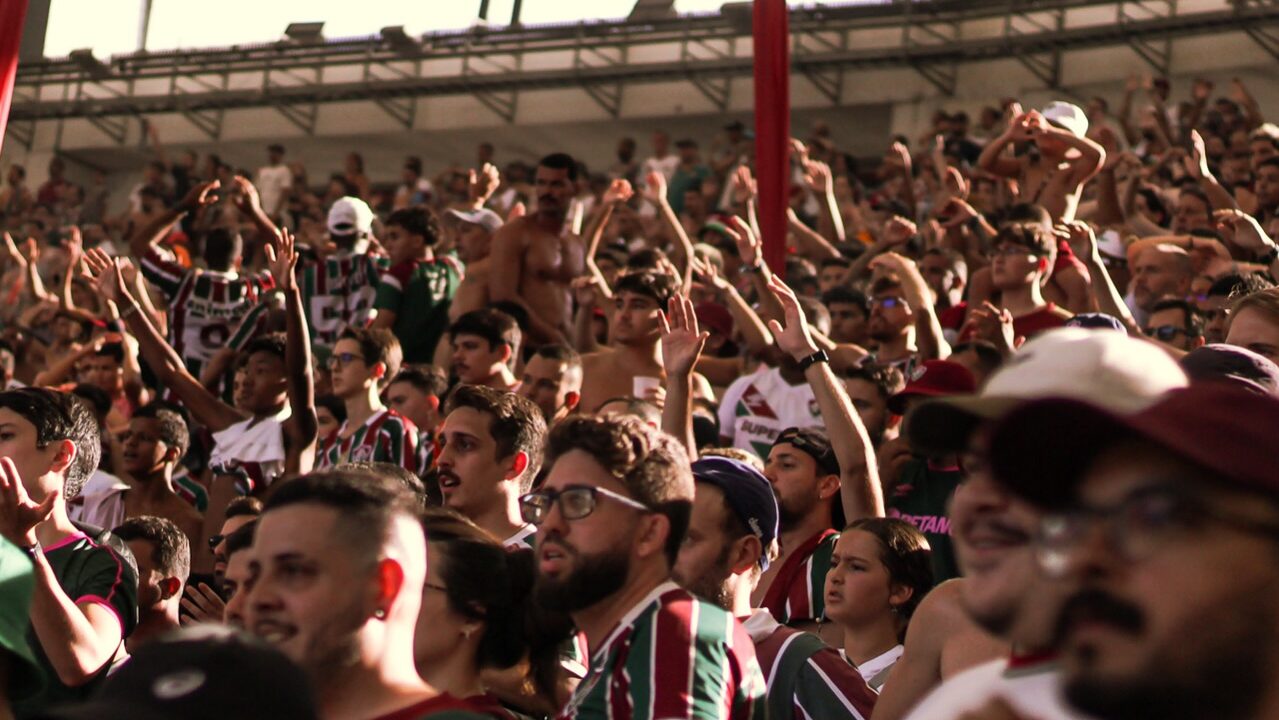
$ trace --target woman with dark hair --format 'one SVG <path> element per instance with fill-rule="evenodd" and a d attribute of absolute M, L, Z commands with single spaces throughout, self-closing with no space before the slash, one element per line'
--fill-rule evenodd
<path fill-rule="evenodd" d="M 903 650 L 903 642 L 911 616 L 933 584 L 929 545 L 925 538 L 914 525 L 896 518 L 865 518 L 849 524 L 842 533 L 833 552 L 825 584 L 825 612 L 827 618 L 842 629 L 844 647 L 839 651 L 859 672 L 873 690 L 879 691 Z"/>
<path fill-rule="evenodd" d="M 433 687 L 469 702 L 476 711 L 507 720 L 518 716 L 501 705 L 488 681 L 497 678 L 505 691 L 508 684 L 519 686 L 515 692 L 501 692 L 503 698 L 549 710 L 557 707 L 554 692 L 558 662 L 558 642 L 569 631 L 569 624 L 532 619 L 530 595 L 534 578 L 534 560 L 531 550 L 507 551 L 495 537 L 451 509 L 432 508 L 425 511 L 422 518 L 428 544 L 428 569 L 415 640 L 415 659 L 419 675 Z M 565 631 L 558 638 L 547 630 L 552 624 Z"/>

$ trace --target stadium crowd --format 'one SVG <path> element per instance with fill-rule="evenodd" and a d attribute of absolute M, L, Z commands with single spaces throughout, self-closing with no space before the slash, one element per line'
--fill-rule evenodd
<path fill-rule="evenodd" d="M 0 194 L 0 373 L 0 718 L 323 718 L 327 720 L 512 718 L 1243 719 L 1279 718 L 1279 467 L 1270 444 L 1279 420 L 1279 132 L 1239 80 L 1224 92 L 1199 79 L 1178 99 L 1165 79 L 1133 78 L 1116 111 L 1102 98 L 1028 109 L 1012 98 L 979 114 L 938 112 L 921 138 L 893 137 L 875 164 L 848 155 L 821 122 L 793 142 L 785 267 L 763 262 L 750 129 L 734 121 L 713 138 L 618 140 L 615 158 L 587 166 L 566 143 L 534 164 L 502 161 L 492 144 L 480 145 L 473 167 L 430 173 L 411 156 L 392 185 L 371 180 L 358 153 L 325 180 L 273 143 L 256 171 L 166 148 L 151 129 L 154 157 L 124 207 L 111 207 L 106 179 L 78 186 L 56 157 L 38 188 L 12 163 Z"/>

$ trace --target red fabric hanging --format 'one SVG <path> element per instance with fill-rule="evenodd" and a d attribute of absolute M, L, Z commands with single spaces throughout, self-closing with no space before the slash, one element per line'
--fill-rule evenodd
<path fill-rule="evenodd" d="M 29 0 L 0 0 L 0 146 L 2 146 L 7 125 L 18 62 L 20 42 Z"/>
<path fill-rule="evenodd" d="M 758 187 L 758 216 L 765 260 L 775 273 L 784 274 L 786 250 L 785 246 L 790 167 L 788 158 L 790 134 L 788 16 L 785 0 L 754 0 L 753 15 L 754 81 L 756 150 L 756 171 Z"/>

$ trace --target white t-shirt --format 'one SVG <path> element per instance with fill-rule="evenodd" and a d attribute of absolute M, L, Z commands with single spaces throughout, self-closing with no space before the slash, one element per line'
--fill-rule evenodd
<path fill-rule="evenodd" d="M 972 668 L 952 677 L 944 682 L 931 693 L 907 716 L 905 720 L 952 720 L 979 708 L 993 698 L 1001 697 L 1018 712 L 1038 720 L 1087 720 L 1087 716 L 1079 713 L 1068 706 L 1062 693 L 1061 678 L 1056 665 L 1052 663 L 1042 663 L 1020 668 L 1010 668 L 1008 659 L 997 659 Z"/>
<path fill-rule="evenodd" d="M 121 479 L 101 470 L 95 470 L 81 490 L 79 495 L 68 503 L 67 512 L 71 520 L 109 529 L 116 527 L 125 520 L 124 495 L 131 487 Z"/>
<path fill-rule="evenodd" d="M 783 379 L 778 369 L 763 366 L 756 373 L 739 378 L 724 392 L 719 411 L 720 434 L 730 439 L 732 446 L 754 452 L 765 459 L 775 439 L 784 430 L 791 427 L 821 427 L 822 423 L 817 402 L 810 386 L 806 383 L 792 386 Z"/>
<path fill-rule="evenodd" d="M 259 193 L 262 207 L 268 215 L 276 215 L 281 209 L 281 204 L 285 193 L 292 185 L 292 172 L 285 164 L 272 166 L 265 166 L 259 169 L 255 183 Z"/>
<path fill-rule="evenodd" d="M 904 652 L 904 645 L 898 644 L 889 650 L 876 657 L 856 666 L 857 671 L 869 685 L 886 670 L 894 666 Z M 879 692 L 887 675 L 885 674 L 878 682 L 871 686 L 874 691 Z M 845 651 L 841 649 L 839 653 L 847 662 L 848 658 Z"/>
<path fill-rule="evenodd" d="M 644 183 L 647 176 L 650 172 L 661 172 L 669 183 L 680 163 L 679 155 L 672 153 L 663 158 L 649 157 L 643 162 L 639 176 L 639 182 Z"/>

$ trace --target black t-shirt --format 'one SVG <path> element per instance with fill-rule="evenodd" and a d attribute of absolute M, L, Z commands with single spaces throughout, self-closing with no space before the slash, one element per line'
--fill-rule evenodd
<path fill-rule="evenodd" d="M 917 457 L 908 462 L 902 470 L 899 481 L 886 499 L 887 516 L 900 518 L 914 524 L 929 541 L 935 584 L 961 575 L 954 554 L 948 510 L 950 500 L 963 477 L 958 468 L 939 468 L 932 465 L 925 459 Z"/>
<path fill-rule="evenodd" d="M 122 640 L 132 632 L 137 622 L 137 575 L 133 567 L 109 547 L 96 543 L 84 534 L 77 534 L 43 550 L 64 593 L 75 603 L 94 602 L 108 607 L 120 620 Z M 61 682 L 42 647 L 33 626 L 28 625 L 27 639 L 46 677 L 44 692 L 15 705 L 15 713 L 19 720 L 56 703 L 85 700 L 104 680 L 109 663 L 91 680 L 76 687 L 70 687 Z"/>

